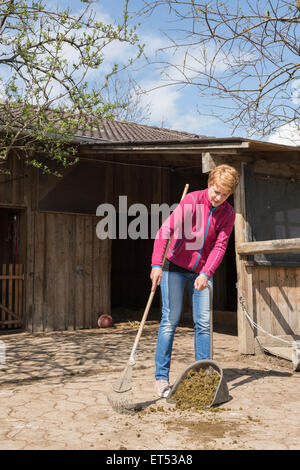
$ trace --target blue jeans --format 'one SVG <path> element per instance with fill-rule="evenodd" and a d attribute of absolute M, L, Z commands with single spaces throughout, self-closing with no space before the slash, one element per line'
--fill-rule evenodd
<path fill-rule="evenodd" d="M 168 380 L 170 367 L 172 349 L 175 332 L 180 319 L 182 307 L 182 303 L 185 284 L 187 282 L 192 301 L 194 329 L 194 338 L 195 360 L 210 359 L 210 317 L 209 294 L 209 289 L 205 289 L 199 292 L 194 287 L 194 281 L 199 274 L 163 271 L 162 281 L 160 285 L 162 296 L 162 317 L 158 333 L 155 358 L 155 366 L 156 364 L 155 377 L 158 380 Z M 212 277 L 209 281 L 210 288 L 213 287 Z"/>

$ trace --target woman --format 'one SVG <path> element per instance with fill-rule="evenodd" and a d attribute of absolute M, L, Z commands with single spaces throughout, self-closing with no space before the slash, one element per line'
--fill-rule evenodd
<path fill-rule="evenodd" d="M 210 320 L 209 291 L 208 286 L 213 287 L 213 275 L 223 259 L 229 238 L 233 228 L 235 219 L 235 212 L 233 208 L 226 200 L 236 189 L 239 179 L 237 171 L 229 165 L 219 165 L 209 174 L 208 189 L 188 193 L 167 220 L 163 223 L 158 232 L 154 244 L 151 276 L 152 286 L 160 285 L 162 296 L 162 317 L 158 333 L 155 360 L 156 393 L 161 397 L 166 397 L 170 391 L 169 380 L 169 374 L 173 341 L 176 328 L 180 319 L 184 288 L 187 281 L 192 301 L 193 312 L 195 360 L 210 359 Z M 164 254 L 168 241 L 173 236 L 164 265 L 163 260 Z"/>

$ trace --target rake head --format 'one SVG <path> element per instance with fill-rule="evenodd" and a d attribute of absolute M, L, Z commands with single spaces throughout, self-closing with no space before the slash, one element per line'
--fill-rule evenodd
<path fill-rule="evenodd" d="M 121 414 L 129 414 L 135 411 L 135 406 L 133 402 L 132 395 L 130 392 L 125 392 L 124 394 L 117 396 L 117 394 L 112 393 L 108 395 L 107 394 L 107 399 L 113 410 Z"/>
<path fill-rule="evenodd" d="M 125 369 L 122 375 L 112 384 L 112 388 L 115 392 L 120 393 L 124 393 L 130 391 L 132 388 L 132 371 L 133 367 L 129 364 Z"/>
<path fill-rule="evenodd" d="M 133 366 L 132 364 L 128 364 L 123 373 L 112 385 L 112 389 L 107 396 L 108 401 L 114 410 L 120 413 L 129 413 L 134 411 L 134 404 L 132 398 L 132 372 Z"/>

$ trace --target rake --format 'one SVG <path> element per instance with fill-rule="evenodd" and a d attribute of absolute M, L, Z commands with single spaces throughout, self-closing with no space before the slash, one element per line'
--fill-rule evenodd
<path fill-rule="evenodd" d="M 155 283 L 152 287 L 143 315 L 131 352 L 128 362 L 123 372 L 116 382 L 112 384 L 112 389 L 106 397 L 114 410 L 121 413 L 131 412 L 135 410 L 134 404 L 132 401 L 132 374 L 133 368 L 136 363 L 135 358 L 137 348 L 154 296 L 156 291 L 157 286 Z M 172 237 L 170 237 L 164 253 L 162 267 L 165 261 Z M 186 184 L 182 195 L 181 200 L 186 196 L 190 184 Z"/>

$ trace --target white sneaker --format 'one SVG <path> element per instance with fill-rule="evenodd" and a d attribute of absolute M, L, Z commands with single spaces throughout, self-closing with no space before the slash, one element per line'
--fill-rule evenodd
<path fill-rule="evenodd" d="M 155 388 L 158 396 L 161 397 L 165 398 L 167 397 L 169 393 L 171 388 L 168 381 L 166 380 L 156 380 Z"/>

